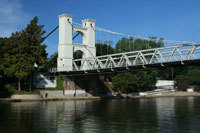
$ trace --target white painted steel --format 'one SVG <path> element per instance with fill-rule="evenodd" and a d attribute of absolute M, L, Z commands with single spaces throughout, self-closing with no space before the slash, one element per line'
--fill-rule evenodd
<path fill-rule="evenodd" d="M 73 61 L 73 53 L 79 50 L 83 52 L 83 58 L 93 57 L 96 56 L 95 37 L 95 20 L 88 19 L 82 20 L 82 25 L 77 26 L 73 25 L 72 16 L 67 14 L 63 14 L 59 16 L 59 41 L 58 50 L 57 67 L 57 71 L 61 72 L 64 71 L 72 71 L 74 70 Z M 84 44 L 76 44 L 72 43 L 72 34 L 74 33 L 77 32 L 81 34 L 82 38 L 82 43 Z M 86 67 L 83 69 L 87 69 L 87 65 L 83 67 Z"/>
<path fill-rule="evenodd" d="M 167 44 L 175 44 L 175 46 L 164 47 L 144 50 L 127 52 L 102 56 L 96 56 L 95 39 L 95 29 L 100 31 L 131 38 L 158 42 L 161 40 L 148 38 L 133 36 L 115 32 L 97 27 L 95 27 L 95 20 L 87 19 L 83 20 L 81 25 L 72 21 L 72 16 L 65 14 L 59 16 L 59 41 L 57 69 L 58 72 L 82 71 L 95 70 L 99 71 L 105 69 L 111 69 L 112 71 L 116 68 L 124 68 L 128 69 L 132 66 L 143 66 L 144 68 L 149 65 L 156 64 L 161 64 L 159 65 L 164 66 L 163 64 L 171 62 L 181 62 L 182 65 L 186 61 L 200 59 L 199 55 L 200 49 L 200 43 L 180 41 L 162 40 L 162 43 Z M 82 34 L 83 43 L 82 45 L 78 44 L 72 44 L 72 33 L 77 32 Z M 77 50 L 81 50 L 84 54 L 83 59 L 73 60 L 73 53 Z"/>
<path fill-rule="evenodd" d="M 162 67 L 164 63 L 175 62 L 181 62 L 183 65 L 185 60 L 186 61 L 200 59 L 200 46 L 198 45 L 191 46 L 185 45 L 178 45 L 176 46 L 164 47 L 151 49 L 121 53 L 108 55 L 93 57 L 81 59 L 73 60 L 73 66 L 72 71 L 79 71 L 96 70 L 98 71 L 102 69 L 108 69 L 119 68 L 124 67 L 128 69 L 129 66 L 141 66 L 141 64 L 144 68 L 149 65 L 154 64 L 160 64 Z M 82 64 L 80 66 L 76 65 L 78 64 Z M 83 67 L 83 66 L 87 66 L 88 67 Z"/>

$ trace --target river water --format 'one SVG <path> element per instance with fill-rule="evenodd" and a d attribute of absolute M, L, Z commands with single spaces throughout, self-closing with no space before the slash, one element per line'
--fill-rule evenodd
<path fill-rule="evenodd" d="M 93 133 L 104 133 L 102 132 L 111 133 L 115 133 L 119 132 L 123 133 L 128 132 L 148 133 L 153 132 L 153 133 L 160 132 L 184 132 L 200 132 L 200 97 L 169 97 L 165 98 L 145 98 L 139 99 L 117 100 L 93 100 L 59 101 L 37 102 L 20 102 L 0 103 L 0 133 L 29 133 L 33 132 L 38 133 L 66 133 L 75 132 L 80 133 L 84 132 Z"/>

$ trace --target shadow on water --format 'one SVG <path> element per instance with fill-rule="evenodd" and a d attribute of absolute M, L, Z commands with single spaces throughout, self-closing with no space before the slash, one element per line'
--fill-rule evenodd
<path fill-rule="evenodd" d="M 122 100 L 88 100 L 66 101 L 33 102 L 20 102 L 4 103 L 0 103 L 0 111 L 1 115 L 0 120 L 0 132 L 2 133 L 7 132 L 5 133 L 13 132 L 17 133 L 30 132 L 46 132 L 50 133 L 61 132 L 104 132 L 163 132 L 175 132 L 179 131 L 186 132 L 195 132 L 200 130 L 200 97 L 182 97 L 180 98 L 170 97 L 168 98 L 149 98 Z"/>

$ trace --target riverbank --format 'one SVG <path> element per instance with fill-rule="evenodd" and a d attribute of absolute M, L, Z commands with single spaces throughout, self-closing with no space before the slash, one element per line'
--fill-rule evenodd
<path fill-rule="evenodd" d="M 122 94 L 122 97 L 125 98 L 146 98 L 161 97 L 185 97 L 196 96 L 200 96 L 200 92 L 183 92 L 179 91 L 181 92 L 177 91 L 179 92 L 167 92 L 154 94 L 142 95 L 139 96 L 139 95 L 126 94 Z"/>
<path fill-rule="evenodd" d="M 200 92 L 166 92 L 164 93 L 153 94 L 145 95 L 140 96 L 140 95 L 127 94 L 123 94 L 116 96 L 109 96 L 105 95 L 95 96 L 73 97 L 64 97 L 48 98 L 26 98 L 28 99 L 23 98 L 19 99 L 21 98 L 16 99 L 10 98 L 0 98 L 0 102 L 17 102 L 34 101 L 52 101 L 69 100 L 87 100 L 104 99 L 129 99 L 144 98 L 148 98 L 165 97 L 192 97 L 196 96 L 200 97 Z"/>
<path fill-rule="evenodd" d="M 0 98 L 0 102 L 18 102 L 33 101 L 55 101 L 70 100 L 91 100 L 100 99 L 102 98 L 98 97 L 94 96 L 96 97 L 72 97 L 58 98 L 45 98 L 31 99 L 19 99 L 5 98 Z"/>

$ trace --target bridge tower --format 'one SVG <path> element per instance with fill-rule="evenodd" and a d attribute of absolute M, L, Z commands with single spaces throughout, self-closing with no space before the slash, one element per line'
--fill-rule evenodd
<path fill-rule="evenodd" d="M 96 56 L 95 37 L 95 20 L 88 19 L 82 20 L 82 26 L 77 26 L 73 25 L 73 21 L 72 20 L 73 16 L 71 15 L 65 14 L 61 14 L 63 15 L 59 15 L 59 38 L 58 51 L 57 66 L 57 70 L 58 72 L 71 71 L 73 70 L 73 53 L 78 50 L 82 51 L 83 53 L 83 58 L 91 57 L 95 57 Z M 72 36 L 76 31 L 82 35 L 82 43 L 84 44 L 73 44 L 72 41 Z M 86 65 L 81 66 L 85 68 L 88 66 Z"/>

